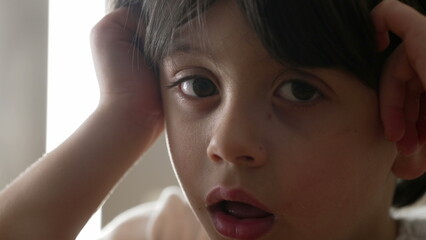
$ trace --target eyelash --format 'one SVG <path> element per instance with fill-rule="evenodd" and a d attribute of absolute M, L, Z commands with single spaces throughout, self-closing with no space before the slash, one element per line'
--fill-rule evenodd
<path fill-rule="evenodd" d="M 179 90 L 184 94 L 189 97 L 198 98 L 204 98 L 209 97 L 215 95 L 219 93 L 218 89 L 216 85 L 210 78 L 199 75 L 190 75 L 177 80 L 168 86 L 167 85 L 168 88 L 179 87 Z M 189 90 L 187 87 L 186 83 L 190 84 Z M 192 92 L 192 94 L 184 91 L 187 91 Z M 199 81 L 195 82 L 197 79 Z M 191 81 L 193 81 L 192 83 L 191 85 Z"/>
<path fill-rule="evenodd" d="M 304 106 L 306 107 L 314 105 L 314 104 L 319 101 L 316 100 L 324 98 L 324 95 L 318 88 L 311 84 L 303 80 L 298 79 L 294 78 L 296 79 L 290 79 L 281 84 L 276 91 L 275 95 L 279 97 L 283 100 L 299 106 L 301 107 Z M 284 85 L 285 86 L 289 84 L 298 84 L 301 85 L 306 85 L 304 87 L 312 88 L 313 91 L 315 91 L 314 96 L 306 100 L 302 100 L 298 99 L 294 100 L 290 100 L 278 95 L 278 91 L 283 90 Z M 181 87 L 183 83 L 184 83 L 191 80 L 200 79 L 198 78 L 205 79 L 210 79 L 201 75 L 190 75 L 181 78 L 177 80 L 166 86 L 166 88 L 170 89 L 175 87 L 179 87 L 181 92 L 182 91 Z M 294 85 L 293 86 L 290 91 L 293 91 L 290 93 L 294 95 Z M 204 97 L 199 97 L 191 96 L 187 94 L 183 94 L 190 96 L 188 97 L 202 98 Z M 298 97 L 294 97 L 292 98 L 296 98 Z"/>
<path fill-rule="evenodd" d="M 186 76 L 179 79 L 166 86 L 166 88 L 170 89 L 176 87 L 177 87 L 184 82 L 187 81 L 197 78 L 201 78 L 203 76 L 196 75 L 192 75 L 190 76 Z"/>
<path fill-rule="evenodd" d="M 276 91 L 276 95 L 284 89 L 283 87 L 290 84 L 293 84 L 291 90 L 291 94 L 295 97 L 291 97 L 295 99 L 296 100 L 289 100 L 281 96 L 278 96 L 285 100 L 297 104 L 312 104 L 317 101 L 316 100 L 324 97 L 324 94 L 315 86 L 303 80 L 297 79 L 289 79 L 280 85 Z M 304 88 L 304 90 L 308 90 L 309 94 L 314 94 L 306 100 L 300 99 L 296 99 L 301 96 L 299 95 L 297 98 L 295 91 L 299 86 L 299 89 L 297 90 L 301 90 L 300 87 Z M 309 92 L 309 91 L 313 91 L 314 92 Z"/>

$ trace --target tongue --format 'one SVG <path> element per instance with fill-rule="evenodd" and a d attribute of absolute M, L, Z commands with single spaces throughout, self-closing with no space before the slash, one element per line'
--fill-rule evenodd
<path fill-rule="evenodd" d="M 224 204 L 224 210 L 229 214 L 241 219 L 246 218 L 262 218 L 270 216 L 271 214 L 253 206 L 243 203 L 226 201 Z"/>

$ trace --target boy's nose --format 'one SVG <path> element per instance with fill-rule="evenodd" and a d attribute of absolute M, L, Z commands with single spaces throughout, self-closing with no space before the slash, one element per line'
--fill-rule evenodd
<path fill-rule="evenodd" d="M 236 165 L 250 167 L 261 167 L 266 163 L 267 157 L 266 149 L 264 141 L 263 124 L 258 112 L 248 110 L 243 112 L 240 108 L 239 111 L 224 111 L 217 118 L 215 126 L 212 130 L 211 136 L 207 151 L 208 156 L 212 161 L 219 162 L 225 161 Z"/>

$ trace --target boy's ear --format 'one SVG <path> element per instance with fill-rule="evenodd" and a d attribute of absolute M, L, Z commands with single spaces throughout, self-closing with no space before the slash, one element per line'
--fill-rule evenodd
<path fill-rule="evenodd" d="M 426 172 L 426 146 L 423 144 L 422 146 L 418 147 L 417 151 L 409 156 L 403 156 L 398 154 L 394 161 L 392 168 L 392 171 L 396 177 L 400 178 L 404 180 L 411 180 L 419 177 Z"/>

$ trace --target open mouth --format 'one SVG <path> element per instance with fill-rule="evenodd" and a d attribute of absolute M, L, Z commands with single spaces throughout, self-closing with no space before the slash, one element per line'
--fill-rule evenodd
<path fill-rule="evenodd" d="M 255 203 L 257 205 L 252 204 L 255 200 L 250 197 L 246 194 L 241 192 L 235 192 L 227 194 L 216 193 L 217 197 L 221 195 L 222 199 L 217 198 L 208 208 L 214 225 L 217 231 L 222 235 L 229 238 L 243 240 L 252 240 L 257 239 L 266 234 L 273 226 L 275 219 L 274 215 L 264 208 Z"/>
<path fill-rule="evenodd" d="M 222 213 L 230 216 L 231 217 L 242 220 L 267 218 L 272 216 L 274 215 L 261 209 L 250 205 L 245 203 L 240 202 L 228 201 L 224 200 L 210 207 L 210 210 L 214 212 L 222 212 Z"/>

